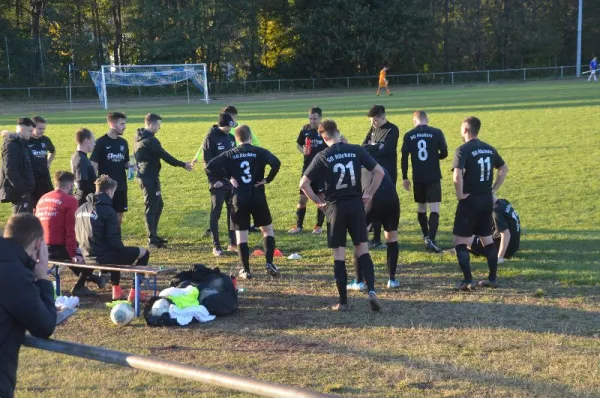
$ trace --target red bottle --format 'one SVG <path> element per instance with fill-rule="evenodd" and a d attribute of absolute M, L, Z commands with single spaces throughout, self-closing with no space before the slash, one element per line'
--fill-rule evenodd
<path fill-rule="evenodd" d="M 312 151 L 312 141 L 311 139 L 307 137 L 305 141 L 306 153 L 306 155 L 310 155 Z"/>

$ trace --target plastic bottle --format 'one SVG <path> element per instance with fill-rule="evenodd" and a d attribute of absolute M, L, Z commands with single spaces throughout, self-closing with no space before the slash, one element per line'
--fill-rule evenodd
<path fill-rule="evenodd" d="M 310 138 L 306 138 L 305 142 L 306 154 L 307 155 L 311 155 L 312 149 L 312 140 Z"/>
<path fill-rule="evenodd" d="M 134 180 L 135 176 L 135 169 L 133 165 L 130 165 L 128 168 L 128 180 Z"/>

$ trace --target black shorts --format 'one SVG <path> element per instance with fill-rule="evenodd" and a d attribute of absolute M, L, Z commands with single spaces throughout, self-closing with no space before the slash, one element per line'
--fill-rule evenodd
<path fill-rule="evenodd" d="M 254 220 L 254 225 L 257 227 L 267 226 L 272 224 L 272 217 L 266 199 L 259 199 L 243 204 L 236 203 L 235 200 L 232 204 L 230 227 L 231 230 L 240 231 L 249 231 L 251 224 L 251 215 Z"/>
<path fill-rule="evenodd" d="M 347 233 L 350 234 L 352 241 L 355 246 L 368 241 L 368 237 L 365 213 L 363 204 L 361 198 L 357 198 L 348 201 L 329 203 L 325 209 L 325 213 L 327 218 L 328 246 L 330 248 L 346 247 Z"/>
<path fill-rule="evenodd" d="M 115 191 L 113 199 L 113 207 L 117 213 L 123 213 L 128 211 L 128 202 L 127 191 Z"/>
<path fill-rule="evenodd" d="M 119 265 L 133 265 L 139 257 L 140 253 L 140 249 L 137 247 L 123 247 L 117 252 L 97 257 L 95 261 L 96 264 Z"/>
<path fill-rule="evenodd" d="M 474 235 L 483 237 L 492 235 L 493 217 L 492 219 L 493 205 L 493 199 L 491 193 L 483 195 L 470 195 L 465 199 L 459 201 L 456 209 L 453 232 L 454 235 L 462 237 L 470 237 Z"/>
<path fill-rule="evenodd" d="M 373 223 L 380 223 L 386 232 L 396 231 L 398 230 L 400 214 L 400 203 L 396 191 L 387 193 L 385 191 L 379 193 L 373 198 L 373 202 L 369 211 L 366 215 L 366 224 L 367 226 Z"/>
<path fill-rule="evenodd" d="M 420 182 L 413 182 L 413 189 L 414 199 L 416 203 L 437 203 L 442 201 L 441 183 L 440 179 L 436 181 L 433 181 L 424 183 Z"/>

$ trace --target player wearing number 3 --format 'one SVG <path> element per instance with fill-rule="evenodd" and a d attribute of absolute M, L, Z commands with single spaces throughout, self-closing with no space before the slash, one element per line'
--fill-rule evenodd
<path fill-rule="evenodd" d="M 448 149 L 443 132 L 439 129 L 428 126 L 428 118 L 426 113 L 421 110 L 413 113 L 413 123 L 415 127 L 404 135 L 401 153 L 401 166 L 404 190 L 410 191 L 411 184 L 408 178 L 408 157 L 411 157 L 413 177 L 413 189 L 414 199 L 417 204 L 418 221 L 421 227 L 425 244 L 427 250 L 435 252 L 441 251 L 435 242 L 439 221 L 440 202 L 442 198 L 440 160 L 448 157 Z M 427 215 L 427 205 L 430 210 L 429 221 Z"/>
<path fill-rule="evenodd" d="M 456 211 L 453 232 L 457 259 L 464 276 L 463 282 L 459 285 L 459 289 L 468 291 L 474 288 L 470 264 L 470 256 L 467 246 L 471 244 L 473 235 L 479 236 L 484 247 L 483 251 L 487 259 L 489 270 L 488 279 L 478 282 L 479 287 L 497 287 L 497 278 L 498 252 L 492 237 L 493 212 L 494 202 L 493 196 L 503 183 L 508 172 L 508 167 L 495 148 L 477 138 L 482 123 L 475 117 L 469 117 L 463 121 L 461 128 L 461 134 L 464 144 L 456 149 L 453 162 L 453 177 L 458 203 Z M 498 169 L 497 178 L 494 183 L 493 168 Z"/>

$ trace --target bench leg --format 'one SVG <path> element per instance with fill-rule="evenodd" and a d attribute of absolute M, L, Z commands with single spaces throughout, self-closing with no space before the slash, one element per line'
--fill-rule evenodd
<path fill-rule="evenodd" d="M 135 290 L 135 295 L 134 306 L 135 316 L 138 317 L 140 316 L 140 299 L 141 295 L 140 288 L 140 274 L 135 272 L 134 276 L 135 280 L 134 284 Z"/>
<path fill-rule="evenodd" d="M 157 296 L 158 295 L 157 290 L 157 277 L 155 274 L 154 279 L 154 296 Z"/>
<path fill-rule="evenodd" d="M 57 297 L 62 295 L 61 294 L 60 275 L 59 270 L 59 266 L 55 265 L 47 272 L 55 278 L 55 290 Z"/>

